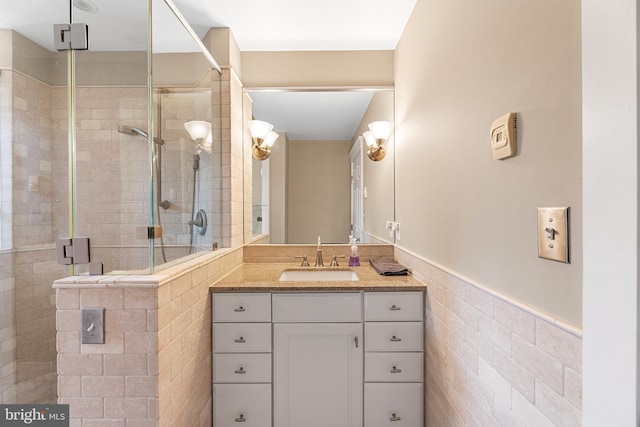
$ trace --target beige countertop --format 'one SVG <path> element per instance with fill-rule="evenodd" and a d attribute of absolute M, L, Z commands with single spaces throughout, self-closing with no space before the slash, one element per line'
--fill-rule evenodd
<path fill-rule="evenodd" d="M 281 291 L 316 291 L 329 290 L 333 291 L 364 290 L 368 291 L 411 290 L 425 290 L 426 286 L 410 275 L 402 276 L 382 276 L 375 271 L 367 260 L 358 267 L 300 267 L 298 263 L 244 263 L 210 287 L 213 292 L 231 292 L 235 291 L 250 292 Z M 297 282 L 280 282 L 278 279 L 283 270 L 313 270 L 322 269 L 329 270 L 334 269 L 351 270 L 355 271 L 358 277 L 358 281 L 319 281 Z"/>

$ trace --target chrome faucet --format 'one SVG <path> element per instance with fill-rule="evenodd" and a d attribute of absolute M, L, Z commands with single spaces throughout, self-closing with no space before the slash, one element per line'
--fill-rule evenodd
<path fill-rule="evenodd" d="M 318 267 L 322 267 L 324 266 L 322 256 L 322 252 L 321 239 L 319 235 L 318 237 L 317 247 L 316 254 L 316 259 L 315 266 Z"/>

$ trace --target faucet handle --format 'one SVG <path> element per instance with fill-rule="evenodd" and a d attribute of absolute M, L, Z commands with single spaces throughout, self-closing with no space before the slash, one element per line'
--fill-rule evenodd
<path fill-rule="evenodd" d="M 295 256 L 296 259 L 302 259 L 301 265 L 299 266 L 304 267 L 309 267 L 308 256 L 306 255 L 302 255 L 304 256 Z"/>
<path fill-rule="evenodd" d="M 332 259 L 330 266 L 332 267 L 336 267 L 339 266 L 337 259 L 340 258 L 345 258 L 345 256 L 343 255 L 334 255 L 333 254 Z"/>

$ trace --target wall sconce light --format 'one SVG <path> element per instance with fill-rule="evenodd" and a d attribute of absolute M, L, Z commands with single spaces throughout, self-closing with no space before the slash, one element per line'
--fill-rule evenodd
<path fill-rule="evenodd" d="M 384 144 L 391 134 L 392 128 L 392 123 L 385 121 L 378 121 L 368 124 L 369 130 L 364 132 L 363 136 L 367 144 L 368 149 L 367 154 L 370 159 L 374 161 L 380 161 L 385 157 L 386 153 L 384 146 Z"/>
<path fill-rule="evenodd" d="M 189 134 L 192 140 L 194 140 L 199 148 L 205 149 L 206 151 L 210 152 L 212 143 L 212 126 L 210 122 L 204 121 L 195 120 L 184 123 L 185 128 Z"/>
<path fill-rule="evenodd" d="M 258 120 L 250 120 L 248 124 L 253 141 L 252 152 L 253 157 L 258 160 L 266 160 L 271 155 L 271 148 L 279 136 L 277 133 L 272 131 L 273 125 L 267 122 Z"/>

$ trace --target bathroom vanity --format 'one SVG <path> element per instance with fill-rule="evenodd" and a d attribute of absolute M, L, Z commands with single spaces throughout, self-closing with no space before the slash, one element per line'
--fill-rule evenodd
<path fill-rule="evenodd" d="M 277 427 L 334 427 L 422 426 L 424 393 L 424 285 L 409 276 L 386 277 L 377 275 L 370 266 L 354 268 L 359 278 L 356 282 L 328 281 L 279 282 L 276 275 L 280 266 L 245 265 L 212 287 L 213 415 L 214 427 L 236 426 Z"/>

